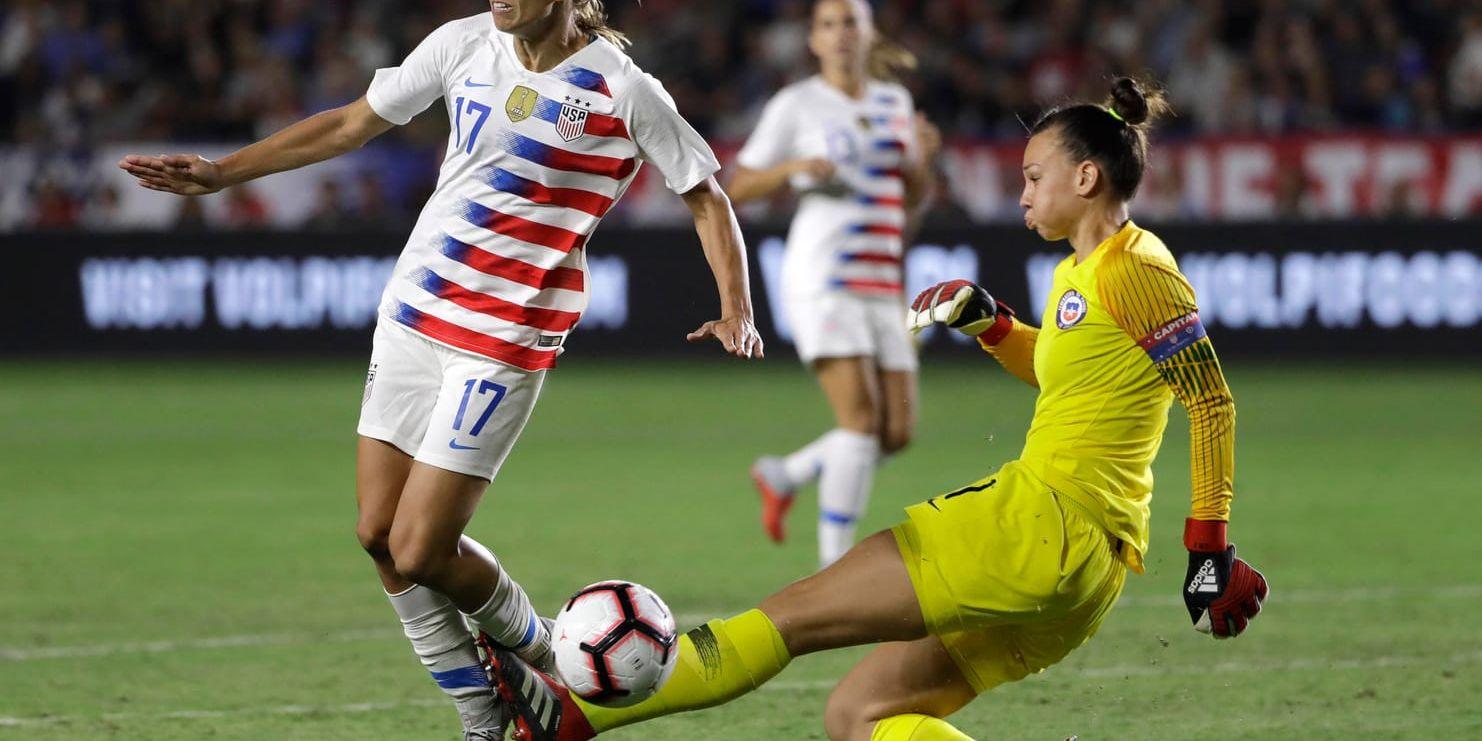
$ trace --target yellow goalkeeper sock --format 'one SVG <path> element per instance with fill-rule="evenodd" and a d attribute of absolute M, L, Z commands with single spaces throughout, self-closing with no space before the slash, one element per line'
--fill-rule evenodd
<path fill-rule="evenodd" d="M 780 634 L 769 618 L 759 610 L 752 610 L 727 620 L 714 619 L 680 637 L 677 664 L 671 677 L 656 695 L 633 706 L 622 708 L 601 707 L 575 700 L 595 732 L 601 733 L 614 728 L 666 715 L 709 707 L 727 702 L 755 689 L 781 671 L 791 659 Z"/>
<path fill-rule="evenodd" d="M 945 721 L 931 716 L 916 714 L 905 714 L 886 718 L 877 722 L 870 737 L 870 741 L 973 741 L 970 737 L 964 734 Z"/>

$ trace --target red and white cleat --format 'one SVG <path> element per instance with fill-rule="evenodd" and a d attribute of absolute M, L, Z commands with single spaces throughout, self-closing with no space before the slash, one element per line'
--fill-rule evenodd
<path fill-rule="evenodd" d="M 781 459 L 774 457 L 761 457 L 753 464 L 750 473 L 761 500 L 762 507 L 761 514 L 762 525 L 769 538 L 777 544 L 785 541 L 785 517 L 795 501 L 795 491 L 791 486 Z"/>
<path fill-rule="evenodd" d="M 511 652 L 497 646 L 481 633 L 478 642 L 484 655 L 485 667 L 499 697 L 505 704 L 514 738 L 520 741 L 586 741 L 596 735 L 581 710 L 572 699 L 569 691 L 557 680 L 535 669 Z"/>

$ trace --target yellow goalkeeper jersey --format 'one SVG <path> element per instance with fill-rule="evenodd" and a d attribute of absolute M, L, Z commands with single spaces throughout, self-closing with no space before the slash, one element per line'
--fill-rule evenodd
<path fill-rule="evenodd" d="M 1057 266 L 1040 329 L 1016 322 L 1007 336 L 987 349 L 1011 372 L 1041 389 L 1020 461 L 1060 495 L 1081 506 L 1099 525 L 1124 542 L 1123 559 L 1139 573 L 1148 544 L 1149 505 L 1154 485 L 1151 467 L 1160 446 L 1171 400 L 1177 396 L 1190 414 L 1192 448 L 1193 518 L 1227 521 L 1232 494 L 1234 404 L 1211 344 L 1198 317 L 1194 292 L 1161 239 L 1129 221 L 1079 265 L 1072 254 Z"/>

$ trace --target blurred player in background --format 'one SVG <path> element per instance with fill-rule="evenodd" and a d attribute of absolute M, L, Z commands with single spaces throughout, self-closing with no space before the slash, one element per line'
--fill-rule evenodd
<path fill-rule="evenodd" d="M 954 280 L 928 289 L 911 305 L 914 328 L 941 322 L 973 336 L 1011 372 L 1040 391 L 1022 456 L 970 485 L 907 508 L 907 521 L 864 540 L 836 564 L 765 599 L 759 609 L 699 627 L 682 638 L 678 668 L 656 696 L 628 708 L 595 707 L 573 698 L 553 680 L 531 681 L 534 671 L 507 652 L 494 652 L 499 691 L 528 719 L 531 707 L 561 707 L 547 722 L 519 724 L 520 738 L 574 740 L 653 717 L 720 704 L 755 689 L 803 653 L 884 641 L 843 679 L 828 701 L 824 722 L 829 738 L 880 741 L 946 741 L 969 738 L 943 719 L 985 691 L 1054 665 L 1095 633 L 1121 592 L 1127 567 L 1142 572 L 1148 537 L 1153 461 L 1163 436 L 1172 397 L 1182 401 L 1191 419 L 1193 511 L 1183 531 L 1190 562 L 1181 593 L 1195 628 L 1224 638 L 1241 634 L 1269 592 L 1264 577 L 1235 555 L 1225 536 L 1233 485 L 1233 400 L 1199 319 L 1192 289 L 1159 238 L 1131 223 L 1128 206 L 1142 178 L 1147 154 L 1146 125 L 1165 108 L 1161 96 L 1121 77 L 1105 105 L 1079 104 L 1054 109 L 1038 119 L 1023 158 L 1025 223 L 1047 241 L 1069 240 L 1073 252 L 1058 265 L 1041 329 L 1022 323 L 975 284 Z"/>
<path fill-rule="evenodd" d="M 929 164 L 941 141 L 934 126 L 916 116 L 909 91 L 890 80 L 916 63 L 912 55 L 876 34 L 869 5 L 861 0 L 821 0 L 814 5 L 809 46 L 820 62 L 820 74 L 781 89 L 768 103 L 757 127 L 737 156 L 739 168 L 727 189 L 736 204 L 767 197 L 790 184 L 802 196 L 789 232 L 783 270 L 784 300 L 800 357 L 814 372 L 833 410 L 836 427 L 789 456 L 759 458 L 750 472 L 762 498 L 764 528 L 772 541 L 784 540 L 784 518 L 799 488 L 819 480 L 819 558 L 824 567 L 841 557 L 854 543 L 855 524 L 865 508 L 876 466 L 883 458 L 906 447 L 913 433 L 916 399 L 917 353 L 905 329 L 902 269 L 903 238 L 932 191 Z"/>
<path fill-rule="evenodd" d="M 539 666 L 548 661 L 550 635 L 524 592 L 487 549 L 462 532 L 532 411 L 544 378 L 587 304 L 586 240 L 632 181 L 640 160 L 651 162 L 689 207 L 719 289 L 722 318 L 704 323 L 688 339 L 715 338 L 737 357 L 760 357 L 763 346 L 754 328 L 742 240 L 730 204 L 712 175 L 720 168 L 710 148 L 678 114 L 669 95 L 621 51 L 627 38 L 607 27 L 601 0 L 509 0 L 490 3 L 490 12 L 447 23 L 428 36 L 398 67 L 378 70 L 364 97 L 344 107 L 318 114 L 215 162 L 191 155 L 127 157 L 119 164 L 148 189 L 196 196 L 344 154 L 444 99 L 452 129 L 437 188 L 422 211 L 383 297 L 358 430 L 357 495 L 360 510 L 357 532 L 418 656 L 459 708 L 467 738 L 503 738 L 504 716 L 480 663 L 464 616 L 496 642 Z"/>

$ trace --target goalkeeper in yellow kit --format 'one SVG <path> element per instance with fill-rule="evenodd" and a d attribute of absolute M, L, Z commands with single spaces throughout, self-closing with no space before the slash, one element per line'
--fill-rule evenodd
<path fill-rule="evenodd" d="M 911 305 L 914 329 L 940 322 L 971 335 L 1009 371 L 1040 390 L 1034 416 L 1021 457 L 971 485 L 909 507 L 905 522 L 864 540 L 831 567 L 782 589 L 749 613 L 703 625 L 682 638 L 677 670 L 656 696 L 628 708 L 605 708 L 584 703 L 510 653 L 494 650 L 490 664 L 502 698 L 511 705 L 517 738 L 558 741 L 584 739 L 621 725 L 725 702 L 758 687 L 800 654 L 854 645 L 882 643 L 842 680 L 828 701 L 823 722 L 830 739 L 926 741 L 970 738 L 944 720 L 980 693 L 1047 668 L 1093 635 L 1120 594 L 1127 568 L 1140 572 L 1148 543 L 1151 466 L 1161 441 L 1172 397 L 1183 402 L 1191 419 L 1193 506 L 1183 536 L 1191 561 L 1181 592 L 1195 627 L 1223 638 L 1240 634 L 1268 594 L 1265 578 L 1235 555 L 1225 536 L 1232 492 L 1234 406 L 1212 346 L 1200 323 L 1192 290 L 1160 239 L 1130 222 L 1127 208 L 1145 170 L 1147 122 L 1166 108 L 1160 96 L 1120 77 L 1105 105 L 1081 104 L 1054 109 L 1036 122 L 1023 159 L 1025 224 L 1048 241 L 1068 240 L 1074 252 L 1058 265 L 1040 329 L 1021 322 L 977 285 L 957 280 L 929 288 Z"/>

